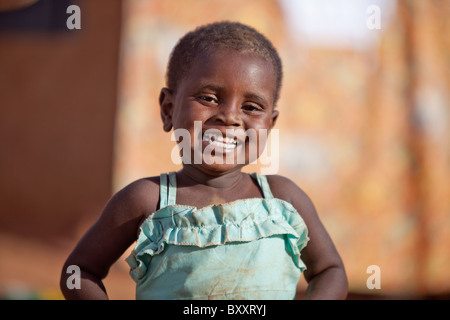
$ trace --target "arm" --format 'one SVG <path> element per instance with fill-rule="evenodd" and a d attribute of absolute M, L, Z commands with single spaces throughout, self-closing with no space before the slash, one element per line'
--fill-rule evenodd
<path fill-rule="evenodd" d="M 348 285 L 346 274 L 342 261 L 330 237 L 318 217 L 314 206 L 308 197 L 305 194 L 299 212 L 301 212 L 303 218 L 308 228 L 310 240 L 307 246 L 302 252 L 302 258 L 308 269 L 304 273 L 305 278 L 308 283 L 308 287 L 306 293 L 306 299 L 345 299 L 347 295 Z"/>
<path fill-rule="evenodd" d="M 159 195 L 157 191 L 159 187 L 149 179 L 142 179 L 128 186 L 113 196 L 104 209 L 100 217 L 97 221 L 82 238 L 68 258 L 63 267 L 60 282 L 60 288 L 66 299 L 109 299 L 102 281 L 108 273 L 110 267 L 136 239 L 138 228 L 142 220 L 146 216 L 146 212 L 152 212 L 156 210 Z M 69 289 L 66 282 L 71 275 L 66 272 L 69 265 L 75 265 L 79 267 L 81 272 L 80 289 Z"/>
<path fill-rule="evenodd" d="M 309 197 L 296 185 L 288 179 L 280 176 L 270 176 L 268 178 L 273 193 L 275 197 L 285 200 L 291 203 L 300 214 L 308 228 L 308 233 L 310 240 L 301 253 L 302 260 L 306 264 L 307 270 L 303 273 L 308 284 L 306 295 L 305 299 L 345 299 L 347 295 L 348 285 L 346 274 L 342 261 L 331 239 L 320 220 L 313 204 Z"/>

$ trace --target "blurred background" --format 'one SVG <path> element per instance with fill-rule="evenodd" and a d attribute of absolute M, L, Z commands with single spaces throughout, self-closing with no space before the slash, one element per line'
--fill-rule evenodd
<path fill-rule="evenodd" d="M 450 1 L 392 0 L 123 0 L 0 0 L 0 299 L 60 299 L 59 278 L 63 263 L 79 239 L 96 219 L 111 195 L 135 179 L 180 169 L 170 158 L 175 143 L 163 132 L 159 114 L 158 97 L 170 51 L 182 35 L 199 25 L 219 20 L 240 21 L 256 28 L 273 41 L 283 59 L 285 76 L 278 106 L 279 164 L 276 173 L 290 177 L 311 197 L 345 264 L 350 286 L 350 299 L 417 299 L 450 298 L 450 70 Z M 112 267 L 105 284 L 112 299 L 134 299 L 134 283 L 128 275 L 128 266 L 122 258 Z M 368 266 L 379 266 L 380 288 L 368 289 Z M 79 29 L 68 28 L 68 20 L 78 18 L 66 9 L 75 3 L 80 9 Z M 297 298 L 302 297 L 306 284 L 300 283 Z M 261 163 L 249 166 L 248 171 L 261 170 Z"/>

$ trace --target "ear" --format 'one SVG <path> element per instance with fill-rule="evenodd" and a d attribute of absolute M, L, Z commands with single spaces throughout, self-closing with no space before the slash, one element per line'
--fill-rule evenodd
<path fill-rule="evenodd" d="M 174 106 L 173 105 L 173 94 L 171 90 L 167 88 L 162 88 L 160 94 L 159 99 L 160 109 L 160 113 L 163 124 L 163 127 L 164 131 L 169 132 L 172 128 L 173 127 L 172 120 L 172 115 Z"/>
<path fill-rule="evenodd" d="M 272 113 L 272 123 L 271 130 L 274 127 L 279 114 L 279 111 L 277 110 L 273 110 Z"/>

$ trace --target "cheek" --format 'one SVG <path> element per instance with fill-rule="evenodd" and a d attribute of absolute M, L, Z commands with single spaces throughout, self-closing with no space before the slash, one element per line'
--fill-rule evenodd
<path fill-rule="evenodd" d="M 255 128 L 248 129 L 246 132 L 246 137 L 245 149 L 243 150 L 245 153 L 249 163 L 254 161 L 261 156 L 266 146 L 268 140 L 268 136 L 270 132 L 267 128 L 263 127 L 257 129 Z"/>
<path fill-rule="evenodd" d="M 185 103 L 177 105 L 175 108 L 173 116 L 174 127 L 183 127 L 187 129 L 194 127 L 194 121 L 200 121 L 205 122 L 208 117 L 210 116 L 208 111 L 205 107 L 199 106 L 199 103 L 194 101 L 185 101 Z"/>
<path fill-rule="evenodd" d="M 179 144 L 181 141 L 185 146 L 187 145 L 194 146 L 194 143 L 197 143 L 200 139 L 201 141 L 201 132 L 202 126 L 200 121 L 191 121 L 193 122 L 188 122 L 181 126 L 174 126 L 174 134 Z"/>
<path fill-rule="evenodd" d="M 259 119 L 259 121 L 254 121 L 251 126 L 247 131 L 249 136 L 251 136 L 258 140 L 258 143 L 266 143 L 268 135 L 270 134 L 271 128 L 271 120 L 267 119 Z"/>

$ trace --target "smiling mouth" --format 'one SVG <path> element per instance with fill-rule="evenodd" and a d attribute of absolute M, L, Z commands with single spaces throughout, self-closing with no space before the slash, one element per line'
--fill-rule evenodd
<path fill-rule="evenodd" d="M 222 135 L 218 134 L 204 133 L 203 136 L 202 141 L 208 142 L 211 145 L 215 147 L 223 149 L 226 151 L 230 151 L 236 149 L 237 145 L 238 145 L 238 141 L 237 137 L 229 138 L 231 137 L 223 137 Z"/>

